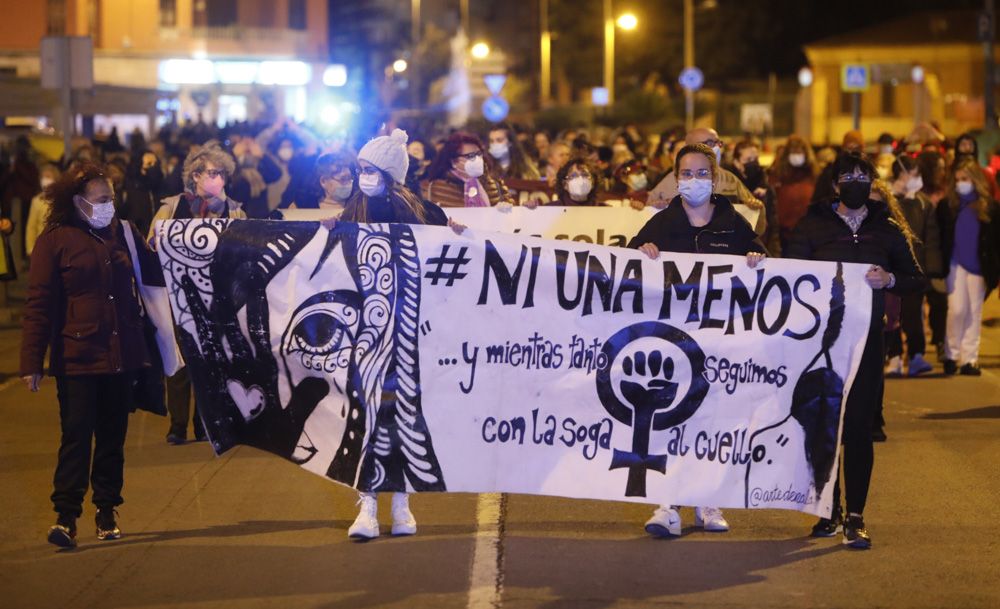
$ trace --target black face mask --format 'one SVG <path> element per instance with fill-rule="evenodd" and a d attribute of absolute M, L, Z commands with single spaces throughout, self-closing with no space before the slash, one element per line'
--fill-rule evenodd
<path fill-rule="evenodd" d="M 855 210 L 860 208 L 866 204 L 869 199 L 871 191 L 871 182 L 864 182 L 853 181 L 839 184 L 840 199 L 843 204 L 850 209 Z"/>
<path fill-rule="evenodd" d="M 763 172 L 758 160 L 754 160 L 744 164 L 744 172 L 748 183 L 754 186 L 760 183 L 761 179 L 763 176 Z"/>

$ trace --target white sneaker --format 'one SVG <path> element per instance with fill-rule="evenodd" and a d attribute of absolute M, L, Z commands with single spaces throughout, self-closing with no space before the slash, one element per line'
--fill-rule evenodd
<path fill-rule="evenodd" d="M 724 532 L 729 531 L 729 526 L 720 509 L 712 507 L 699 507 L 695 509 L 695 525 L 702 527 L 707 531 L 716 532 Z"/>
<path fill-rule="evenodd" d="M 889 359 L 884 371 L 886 377 L 898 377 L 902 376 L 903 367 L 901 356 L 894 356 Z"/>
<path fill-rule="evenodd" d="M 360 507 L 359 513 L 354 522 L 349 529 L 348 534 L 349 538 L 361 540 L 369 540 L 379 537 L 379 525 L 377 517 L 377 501 L 374 495 L 361 494 L 358 503 Z"/>
<path fill-rule="evenodd" d="M 654 515 L 645 523 L 645 531 L 649 534 L 657 538 L 678 537 L 681 535 L 681 520 L 678 510 L 671 506 L 661 506 L 655 510 Z"/>
<path fill-rule="evenodd" d="M 393 522 L 391 532 L 393 536 L 411 535 L 415 534 L 417 529 L 415 519 L 409 508 L 407 493 L 394 493 L 392 500 L 392 518 Z"/>

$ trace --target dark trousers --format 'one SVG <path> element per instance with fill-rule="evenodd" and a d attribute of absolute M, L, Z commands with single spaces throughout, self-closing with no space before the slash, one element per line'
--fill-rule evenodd
<path fill-rule="evenodd" d="M 192 400 L 191 381 L 189 371 L 184 367 L 172 376 L 166 378 L 167 405 L 170 421 L 169 433 L 174 434 L 186 439 L 188 424 L 192 417 L 191 404 Z M 196 402 L 193 413 L 193 430 L 196 438 L 203 438 L 205 434 L 200 419 Z"/>
<path fill-rule="evenodd" d="M 906 334 L 906 356 L 911 359 L 915 355 L 925 353 L 926 345 L 923 322 L 923 309 L 924 293 L 904 294 L 900 299 L 900 327 L 893 331 L 887 333 L 886 342 L 887 353 L 888 357 L 901 356 L 903 352 L 902 334 Z"/>
<path fill-rule="evenodd" d="M 844 418 L 842 440 L 843 475 L 846 494 L 846 508 L 848 513 L 863 514 L 866 505 L 874 459 L 872 436 L 873 423 L 882 403 L 884 391 L 882 330 L 880 321 L 869 333 L 868 340 L 853 384 L 846 403 Z M 834 491 L 834 508 L 840 505 L 841 490 L 838 476 Z"/>
<path fill-rule="evenodd" d="M 112 508 L 124 503 L 121 494 L 123 485 L 124 449 L 130 407 L 133 377 L 131 373 L 110 375 L 61 376 L 56 378 L 62 435 L 51 498 L 56 512 L 77 517 L 81 516 L 83 500 L 88 488 L 88 478 L 93 490 L 92 501 L 99 508 Z"/>
<path fill-rule="evenodd" d="M 948 297 L 946 293 L 941 293 L 932 289 L 928 291 L 926 295 L 929 309 L 928 316 L 928 320 L 931 331 L 931 341 L 936 345 L 940 345 L 946 341 L 946 330 L 948 306 Z"/>

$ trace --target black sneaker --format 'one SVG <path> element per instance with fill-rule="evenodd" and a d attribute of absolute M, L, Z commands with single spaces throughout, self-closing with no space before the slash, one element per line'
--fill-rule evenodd
<path fill-rule="evenodd" d="M 76 518 L 72 516 L 64 514 L 60 514 L 57 519 L 56 524 L 50 527 L 47 538 L 48 542 L 61 548 L 74 548 L 77 546 L 76 535 Z"/>
<path fill-rule="evenodd" d="M 958 369 L 957 364 L 954 360 L 946 359 L 943 362 L 943 371 L 946 376 L 950 376 L 956 374 Z"/>
<path fill-rule="evenodd" d="M 852 515 L 847 518 L 843 526 L 843 544 L 854 549 L 870 549 L 872 544 L 870 536 L 864 524 L 862 516 Z"/>
<path fill-rule="evenodd" d="M 887 436 L 883 427 L 878 427 L 873 429 L 872 434 L 872 442 L 887 442 Z"/>
<path fill-rule="evenodd" d="M 171 432 L 167 434 L 166 439 L 167 443 L 171 445 L 182 445 L 186 443 L 186 438 L 182 435 Z"/>
<path fill-rule="evenodd" d="M 962 365 L 959 371 L 959 374 L 969 376 L 981 376 L 981 370 L 977 363 L 967 363 Z"/>
<path fill-rule="evenodd" d="M 820 518 L 818 522 L 812 528 L 811 536 L 818 538 L 827 538 L 835 536 L 842 529 L 842 517 L 839 508 L 835 508 L 830 518 Z"/>
<path fill-rule="evenodd" d="M 95 517 L 97 538 L 102 541 L 119 539 L 122 535 L 116 521 L 117 512 L 112 508 L 99 508 Z"/>

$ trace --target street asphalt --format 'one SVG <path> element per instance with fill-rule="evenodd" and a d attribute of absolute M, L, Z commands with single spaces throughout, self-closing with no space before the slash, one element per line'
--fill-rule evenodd
<path fill-rule="evenodd" d="M 885 406 L 889 442 L 876 445 L 876 465 L 866 518 L 875 546 L 870 552 L 849 551 L 836 539 L 808 539 L 813 518 L 793 512 L 726 510 L 733 530 L 719 535 L 694 529 L 691 509 L 682 510 L 686 528 L 680 540 L 651 540 L 641 529 L 652 508 L 641 505 L 517 495 L 428 494 L 411 500 L 420 527 L 416 537 L 383 537 L 363 545 L 349 541 L 345 533 L 355 514 L 355 493 L 272 456 L 242 446 L 217 458 L 206 443 L 167 446 L 165 419 L 146 414 L 132 416 L 127 444 L 125 504 L 119 508 L 123 539 L 99 543 L 93 534 L 93 505 L 86 505 L 77 550 L 59 551 L 44 540 L 54 516 L 48 499 L 59 436 L 54 383 L 46 378 L 40 393 L 31 395 L 16 379 L 19 330 L 0 330 L 0 578 L 0 608 L 157 609 L 423 607 L 529 608 L 696 607 L 853 608 L 857 607 L 1000 608 L 1000 314 L 1000 303 L 994 295 L 986 307 L 981 378 L 932 376 L 888 381 Z M 388 497 L 380 503 L 383 531 L 389 530 Z"/>

